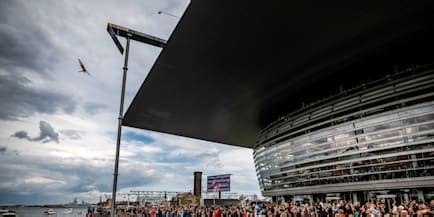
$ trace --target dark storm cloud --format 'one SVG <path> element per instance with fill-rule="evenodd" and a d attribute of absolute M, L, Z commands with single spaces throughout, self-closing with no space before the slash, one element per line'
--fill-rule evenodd
<path fill-rule="evenodd" d="M 39 113 L 52 114 L 61 111 L 70 114 L 76 110 L 76 100 L 73 98 L 64 94 L 36 88 L 32 87 L 32 83 L 26 77 L 13 73 L 8 73 L 4 74 L 0 73 L 0 97 L 2 101 L 0 104 L 0 120 L 15 120 L 19 118 L 31 116 L 35 113 Z"/>
<path fill-rule="evenodd" d="M 40 204 L 40 201 L 49 201 L 53 199 L 51 195 L 46 195 L 38 193 L 23 194 L 18 192 L 12 192 L 5 190 L 0 190 L 0 195 L 1 193 L 0 200 L 0 204 L 19 204 L 32 205 L 36 205 Z"/>
<path fill-rule="evenodd" d="M 0 2 L 0 18 L 1 22 L 0 29 L 0 64 L 4 70 L 11 72 L 18 72 L 22 69 L 29 69 L 48 76 L 47 71 L 57 60 L 59 52 L 55 47 L 55 45 L 48 34 L 37 20 L 32 19 L 33 9 L 30 7 L 26 6 L 24 2 L 5 0 Z"/>
<path fill-rule="evenodd" d="M 46 27 L 41 24 L 36 17 L 41 11 L 30 6 L 25 2 L 4 0 L 6 1 L 0 1 L 0 67 L 0 98 L 2 101 L 0 104 L 0 120 L 15 120 L 21 118 L 30 116 L 36 113 L 40 113 L 51 114 L 59 111 L 63 111 L 67 113 L 72 113 L 76 107 L 76 103 L 70 96 L 50 90 L 37 89 L 29 79 L 23 75 L 24 72 L 42 75 L 46 79 L 51 79 L 51 75 L 48 72 L 58 60 L 61 55 L 60 49 L 56 46 L 55 42 Z"/>
<path fill-rule="evenodd" d="M 21 139 L 26 139 L 30 141 L 33 140 L 27 135 L 29 134 L 25 131 L 18 131 L 14 133 L 13 136 L 14 137 Z"/>
<path fill-rule="evenodd" d="M 40 141 L 44 143 L 54 141 L 58 143 L 59 143 L 59 135 L 48 122 L 44 121 L 40 121 L 39 125 L 40 131 L 39 136 L 33 138 L 29 136 L 27 132 L 25 131 L 19 131 L 17 132 L 12 136 L 21 139 L 25 139 L 29 141 L 34 141 L 38 142 Z"/>
<path fill-rule="evenodd" d="M 87 113 L 91 115 L 94 115 L 107 108 L 107 106 L 101 103 L 92 102 L 88 102 L 84 104 L 84 109 L 86 112 Z"/>
<path fill-rule="evenodd" d="M 97 190 L 105 192 L 108 192 L 112 190 L 112 180 L 113 178 L 112 173 L 111 162 L 107 167 L 102 170 L 99 168 L 92 165 L 80 166 L 78 165 L 70 166 L 64 170 L 66 166 L 60 167 L 55 167 L 49 168 L 53 171 L 57 171 L 61 173 L 70 173 L 80 177 L 79 183 L 75 184 L 72 188 L 67 190 L 74 192 L 87 192 L 91 190 Z M 157 177 L 151 176 L 146 173 L 146 168 L 145 168 L 139 164 L 137 165 L 122 166 L 122 163 L 120 167 L 120 172 L 118 182 L 118 189 L 125 188 L 140 186 L 153 183 L 157 181 Z"/>
<path fill-rule="evenodd" d="M 37 141 L 41 141 L 45 143 L 46 142 L 54 141 L 58 143 L 59 141 L 59 135 L 58 133 L 54 131 L 53 127 L 47 122 L 43 121 L 40 121 L 40 135 L 32 140 Z"/>
<path fill-rule="evenodd" d="M 112 161 L 105 159 L 95 159 L 75 158 L 67 163 L 60 159 L 27 156 L 18 158 L 5 158 L 0 165 L 0 171 L 2 175 L 2 181 L 0 184 L 0 203 L 39 203 L 59 199 L 62 201 L 67 201 L 66 196 L 75 193 L 87 192 L 92 190 L 96 190 L 102 192 L 110 192 L 112 185 Z M 124 162 L 120 164 L 121 172 L 119 178 L 118 189 L 124 188 L 140 186 L 157 182 L 157 178 L 146 173 L 146 168 L 141 164 Z M 52 180 L 45 183 L 31 181 L 37 178 L 30 174 L 35 174 L 47 180 Z"/>

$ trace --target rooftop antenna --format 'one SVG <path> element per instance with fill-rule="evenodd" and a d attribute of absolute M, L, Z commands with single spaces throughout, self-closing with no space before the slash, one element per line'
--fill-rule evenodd
<path fill-rule="evenodd" d="M 167 12 L 161 10 L 159 11 L 158 12 L 159 15 L 164 14 L 172 17 L 179 18 L 180 18 L 180 17 Z"/>

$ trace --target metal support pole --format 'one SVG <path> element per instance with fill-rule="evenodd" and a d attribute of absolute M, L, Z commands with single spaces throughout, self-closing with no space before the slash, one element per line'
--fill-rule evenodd
<path fill-rule="evenodd" d="M 116 198 L 117 184 L 118 172 L 119 158 L 120 146 L 122 130 L 123 110 L 124 104 L 124 100 L 126 81 L 128 66 L 128 61 L 129 49 L 130 39 L 131 38 L 127 37 L 125 56 L 123 71 L 122 89 L 121 92 L 120 107 L 118 121 L 118 131 L 117 135 L 116 152 L 115 163 L 114 167 L 113 180 L 112 197 L 111 210 L 111 216 L 114 217 L 116 216 Z"/>
<path fill-rule="evenodd" d="M 131 208 L 130 207 L 129 192 L 127 195 L 127 209 Z"/>

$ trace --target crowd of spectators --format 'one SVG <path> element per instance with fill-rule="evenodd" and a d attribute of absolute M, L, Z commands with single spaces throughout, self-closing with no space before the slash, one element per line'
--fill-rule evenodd
<path fill-rule="evenodd" d="M 363 204 L 347 202 L 342 200 L 338 202 L 324 202 L 300 204 L 296 203 L 287 203 L 273 204 L 272 202 L 258 203 L 253 203 L 243 206 L 230 206 L 222 207 L 218 206 L 208 207 L 186 206 L 152 207 L 135 208 L 128 210 L 122 210 L 118 212 L 118 216 L 123 217 L 131 216 L 142 217 L 384 217 L 434 217 L 434 199 L 429 202 L 416 201 L 416 200 L 404 202 L 399 204 L 395 202 L 388 206 L 384 201 L 372 202 L 367 202 Z"/>

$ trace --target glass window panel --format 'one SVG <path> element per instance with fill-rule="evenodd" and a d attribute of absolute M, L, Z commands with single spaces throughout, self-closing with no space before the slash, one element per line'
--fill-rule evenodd
<path fill-rule="evenodd" d="M 433 130 L 434 128 L 434 123 L 432 123 L 428 124 L 421 125 L 418 127 L 418 131 L 424 131 Z"/>
<path fill-rule="evenodd" d="M 394 122 L 385 123 L 377 125 L 370 127 L 368 127 L 364 129 L 365 133 L 373 132 L 388 129 L 395 128 L 401 126 L 401 121 L 392 121 Z"/>
<path fill-rule="evenodd" d="M 322 137 L 324 138 L 317 139 L 311 142 L 316 145 L 317 144 L 326 143 L 327 142 L 327 138 L 326 137 Z"/>
<path fill-rule="evenodd" d="M 334 136 L 334 140 L 336 141 L 340 141 L 350 137 L 354 135 L 354 132 L 349 132 L 347 133 L 341 133 Z"/>
<path fill-rule="evenodd" d="M 409 116 L 411 115 L 424 113 L 431 112 L 434 110 L 434 106 L 433 105 L 429 105 L 429 106 L 418 108 L 413 109 L 405 111 L 399 112 L 399 115 L 402 117 Z"/>
<path fill-rule="evenodd" d="M 397 119 L 399 118 L 399 115 L 396 113 L 392 114 L 391 114 L 379 117 L 366 120 L 361 121 L 354 123 L 357 129 L 358 128 L 363 127 L 369 125 L 377 123 L 383 123 L 390 120 Z"/>
<path fill-rule="evenodd" d="M 403 123 L 406 125 L 414 124 L 416 123 L 420 123 L 432 120 L 434 120 L 434 114 L 427 114 L 429 115 L 418 116 L 420 117 L 415 117 L 403 120 Z"/>
<path fill-rule="evenodd" d="M 311 139 L 312 138 L 324 137 L 333 133 L 333 129 L 325 129 L 327 130 L 323 130 L 316 132 L 315 132 L 311 135 Z"/>

